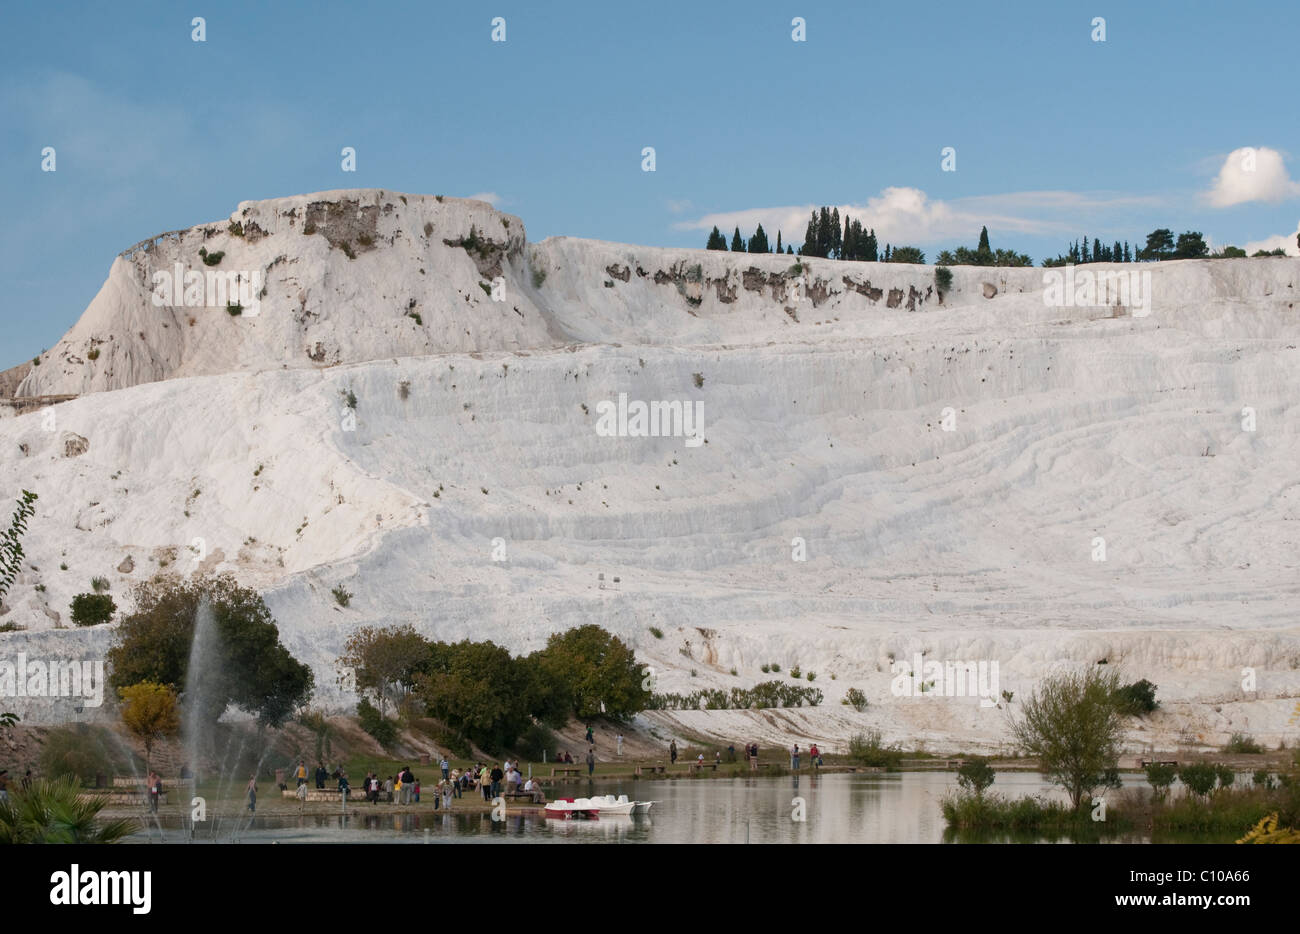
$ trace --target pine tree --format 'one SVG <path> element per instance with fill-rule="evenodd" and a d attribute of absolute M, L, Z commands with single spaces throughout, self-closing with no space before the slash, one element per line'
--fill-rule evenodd
<path fill-rule="evenodd" d="M 1088 239 L 1086 236 L 1082 239 L 1080 262 L 1087 263 L 1091 262 L 1089 254 Z"/>
<path fill-rule="evenodd" d="M 830 249 L 828 251 L 828 255 L 837 258 L 842 258 L 843 243 L 838 209 L 837 207 L 832 210 L 830 231 L 831 235 Z"/>
<path fill-rule="evenodd" d="M 776 253 L 780 254 L 783 253 L 782 242 L 782 234 L 780 229 L 778 229 L 778 238 L 776 246 Z"/>
<path fill-rule="evenodd" d="M 738 226 L 736 226 L 730 248 L 732 252 L 746 252 L 746 246 L 745 242 L 741 237 Z"/>
<path fill-rule="evenodd" d="M 820 210 L 818 222 L 817 239 L 817 251 L 815 255 L 822 258 L 827 258 L 830 253 L 832 241 L 830 210 L 824 206 Z"/>
<path fill-rule="evenodd" d="M 816 255 L 817 243 L 818 218 L 816 211 L 813 211 L 805 233 L 804 241 L 799 254 L 811 256 Z"/>
<path fill-rule="evenodd" d="M 844 227 L 841 242 L 840 258 L 852 260 L 856 258 L 853 237 L 853 229 L 847 211 L 844 217 Z"/>
<path fill-rule="evenodd" d="M 706 247 L 709 250 L 718 250 L 725 251 L 727 248 L 725 237 L 720 232 L 716 224 L 709 235 Z"/>
<path fill-rule="evenodd" d="M 766 234 L 760 222 L 754 234 L 750 239 L 748 245 L 748 252 L 753 253 L 768 253 L 770 250 Z"/>
<path fill-rule="evenodd" d="M 1132 255 L 1130 250 L 1130 246 L 1127 241 L 1124 241 L 1123 248 L 1123 261 L 1126 263 L 1132 262 Z"/>
<path fill-rule="evenodd" d="M 1120 241 L 1115 241 L 1110 251 L 1109 260 L 1112 262 L 1120 262 L 1122 259 L 1122 250 Z"/>
<path fill-rule="evenodd" d="M 867 261 L 874 262 L 879 261 L 878 247 L 878 243 L 873 227 L 866 237 L 866 246 L 863 252 L 863 259 Z"/>

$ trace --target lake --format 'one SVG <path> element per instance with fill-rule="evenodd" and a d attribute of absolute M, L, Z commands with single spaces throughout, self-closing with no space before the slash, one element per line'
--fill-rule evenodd
<path fill-rule="evenodd" d="M 939 801 L 957 788 L 955 772 L 904 772 L 900 773 L 843 773 L 802 777 L 656 780 L 612 780 L 564 785 L 564 796 L 613 793 L 657 802 L 647 817 L 612 817 L 590 821 L 549 819 L 537 814 L 515 814 L 495 823 L 485 812 L 432 811 L 430 799 L 404 813 L 368 813 L 364 801 L 348 806 L 358 814 L 257 815 L 251 822 L 232 805 L 211 815 L 206 829 L 202 824 L 194 842 L 331 843 L 493 843 L 516 842 L 547 843 L 863 843 L 1044 842 L 1041 835 L 946 835 Z M 1065 796 L 1035 773 L 999 773 L 992 791 L 1013 797 L 1037 795 L 1063 801 Z M 187 832 L 176 817 L 163 816 L 162 825 L 133 835 L 130 842 L 184 842 Z M 1232 842 L 1230 837 L 1164 837 L 1158 842 Z M 1106 837 L 1112 842 L 1151 842 L 1150 835 L 1137 832 Z M 1141 775 L 1125 775 L 1125 788 L 1146 785 Z"/>

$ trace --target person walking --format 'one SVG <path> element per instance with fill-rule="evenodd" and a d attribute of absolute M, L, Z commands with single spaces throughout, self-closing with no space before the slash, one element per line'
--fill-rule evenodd
<path fill-rule="evenodd" d="M 255 773 L 250 778 L 247 788 L 247 810 L 251 813 L 255 813 L 257 785 Z"/>
<path fill-rule="evenodd" d="M 585 741 L 590 745 L 594 745 L 594 738 L 593 729 L 589 723 L 586 727 Z"/>
<path fill-rule="evenodd" d="M 455 783 L 449 780 L 445 780 L 441 785 L 442 807 L 446 810 L 450 810 L 452 805 L 452 800 L 454 793 Z"/>
<path fill-rule="evenodd" d="M 589 750 L 587 754 L 586 759 L 588 769 L 589 777 L 593 776 L 595 763 L 594 751 L 594 747 L 589 747 Z"/>
<path fill-rule="evenodd" d="M 304 760 L 300 759 L 294 771 L 294 775 L 298 786 L 306 785 L 307 781 L 307 772 L 305 766 Z"/>
<path fill-rule="evenodd" d="M 441 759 L 439 764 L 443 780 L 445 781 L 449 779 L 449 774 L 450 766 L 445 754 Z"/>
<path fill-rule="evenodd" d="M 675 764 L 677 760 L 678 754 L 677 746 L 674 738 L 670 743 L 669 750 L 671 764 Z"/>

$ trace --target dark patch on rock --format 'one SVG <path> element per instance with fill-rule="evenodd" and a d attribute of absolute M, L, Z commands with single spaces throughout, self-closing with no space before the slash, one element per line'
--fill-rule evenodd
<path fill-rule="evenodd" d="M 748 291 L 761 292 L 768 279 L 766 274 L 759 268 L 752 266 L 742 272 L 742 285 Z"/>
<path fill-rule="evenodd" d="M 606 271 L 612 278 L 617 279 L 625 283 L 629 282 L 631 277 L 631 268 L 617 264 L 612 264 L 606 267 Z"/>
<path fill-rule="evenodd" d="M 364 252 L 375 248 L 379 210 L 378 205 L 361 206 L 357 200 L 345 199 L 334 202 L 324 201 L 307 204 L 305 212 L 304 233 L 323 234 L 332 247 L 341 249 L 351 257 L 357 252 Z"/>
<path fill-rule="evenodd" d="M 990 299 L 996 296 L 998 291 L 996 286 L 991 283 L 982 283 L 983 297 L 986 299 Z"/>
<path fill-rule="evenodd" d="M 846 275 L 842 279 L 845 286 L 852 290 L 869 298 L 873 303 L 878 302 L 883 295 L 883 291 L 878 288 L 873 288 L 868 280 L 860 284 Z"/>
<path fill-rule="evenodd" d="M 709 281 L 715 287 L 717 296 L 720 302 L 725 303 L 734 303 L 737 299 L 737 286 L 734 284 L 728 285 L 727 279 L 723 278 Z"/>

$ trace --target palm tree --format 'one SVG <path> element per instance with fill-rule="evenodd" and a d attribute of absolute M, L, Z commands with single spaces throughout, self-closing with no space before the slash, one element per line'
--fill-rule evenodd
<path fill-rule="evenodd" d="M 28 789 L 16 791 L 7 801 L 0 801 L 0 844 L 35 843 L 55 844 L 60 843 L 106 844 L 118 842 L 135 829 L 134 821 L 126 819 L 100 821 L 97 816 L 107 803 L 107 798 L 81 794 L 76 778 L 65 776 L 57 779 L 37 779 Z"/>

